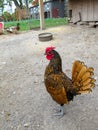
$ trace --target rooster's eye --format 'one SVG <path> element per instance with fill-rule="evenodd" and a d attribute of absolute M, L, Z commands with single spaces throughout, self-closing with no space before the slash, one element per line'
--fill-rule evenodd
<path fill-rule="evenodd" d="M 49 55 L 52 53 L 50 51 L 46 53 Z"/>

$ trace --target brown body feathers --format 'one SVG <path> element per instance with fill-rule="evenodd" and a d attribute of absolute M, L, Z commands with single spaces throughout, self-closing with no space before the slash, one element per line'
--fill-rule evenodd
<path fill-rule="evenodd" d="M 94 83 L 95 81 L 93 77 L 92 77 L 94 73 L 94 69 L 92 67 L 88 68 L 84 63 L 80 61 L 76 61 L 73 63 L 72 74 L 72 79 L 69 78 L 62 70 L 62 62 L 59 54 L 55 50 L 51 50 L 51 54 L 49 51 L 48 53 L 48 50 L 46 55 L 49 55 L 51 60 L 46 68 L 44 76 L 45 85 L 47 90 L 53 99 L 54 100 L 61 105 L 70 103 L 68 102 L 74 99 L 73 98 L 73 97 L 79 94 L 82 94 L 91 92 L 92 88 L 96 85 Z M 52 53 L 52 57 L 54 58 L 51 58 L 51 55 Z"/>

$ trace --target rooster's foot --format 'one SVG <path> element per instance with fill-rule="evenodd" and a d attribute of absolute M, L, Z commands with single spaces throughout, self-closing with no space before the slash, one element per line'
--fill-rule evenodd
<path fill-rule="evenodd" d="M 58 113 L 57 113 L 53 115 L 58 116 L 63 117 L 65 113 L 64 112 L 64 105 L 61 105 L 60 110 L 59 109 Z"/>

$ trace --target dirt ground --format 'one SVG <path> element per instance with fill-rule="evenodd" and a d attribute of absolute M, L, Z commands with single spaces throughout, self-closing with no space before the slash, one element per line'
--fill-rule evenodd
<path fill-rule="evenodd" d="M 98 28 L 90 28 L 86 26 L 77 26 L 67 25 L 69 26 L 64 26 L 47 29 L 43 31 L 33 31 L 25 32 L 20 34 L 0 35 L 0 130 L 98 130 L 98 81 L 96 81 L 96 86 L 90 94 L 82 95 L 75 97 L 73 103 L 71 101 L 69 105 L 65 105 L 65 115 L 61 118 L 53 115 L 58 108 L 59 110 L 59 105 L 54 102 L 46 91 L 43 80 L 44 71 L 46 66 L 48 62 L 45 58 L 44 51 L 47 46 L 56 46 L 56 50 L 60 53 L 63 63 L 63 69 L 71 78 L 72 63 L 76 60 L 81 60 L 85 62 L 89 66 L 94 67 L 95 71 L 95 77 L 98 78 Z M 53 33 L 53 40 L 46 42 L 40 42 L 38 39 L 38 34 L 42 32 L 49 32 Z"/>

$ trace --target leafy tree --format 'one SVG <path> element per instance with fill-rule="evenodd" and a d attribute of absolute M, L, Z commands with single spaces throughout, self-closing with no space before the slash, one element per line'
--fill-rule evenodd
<path fill-rule="evenodd" d="M 29 14 L 29 9 L 28 5 L 31 1 L 32 3 L 32 0 L 6 0 L 6 4 L 7 4 L 11 7 L 12 7 L 12 3 L 13 1 L 17 9 L 21 9 L 20 10 L 25 8 L 26 6 L 27 12 L 27 17 Z M 8 21 L 12 19 L 13 20 L 14 19 L 15 19 L 16 14 L 13 14 L 11 19 L 11 17 L 8 12 L 5 12 L 3 16 L 4 16 L 4 20 Z M 2 8 L 2 12 L 3 12 L 4 4 L 5 4 L 5 0 L 0 0 L 0 7 Z"/>
<path fill-rule="evenodd" d="M 3 13 L 4 5 L 4 0 L 0 0 L 0 7 L 2 10 Z"/>
<path fill-rule="evenodd" d="M 11 16 L 13 21 L 16 21 L 17 20 L 16 16 L 16 12 L 14 12 Z"/>
<path fill-rule="evenodd" d="M 26 3 L 29 3 L 33 1 L 31 0 L 7 0 L 8 3 L 12 3 L 10 2 L 13 1 L 16 7 L 20 9 L 24 8 L 24 3 L 26 6 Z"/>
<path fill-rule="evenodd" d="M 3 7 L 4 1 L 5 0 L 0 0 L 0 7 Z"/>
<path fill-rule="evenodd" d="M 4 20 L 7 21 L 11 21 L 12 19 L 11 14 L 8 12 L 4 12 L 3 15 Z"/>
<path fill-rule="evenodd" d="M 23 8 L 23 4 L 22 0 L 12 0 L 17 8 L 22 9 Z"/>

